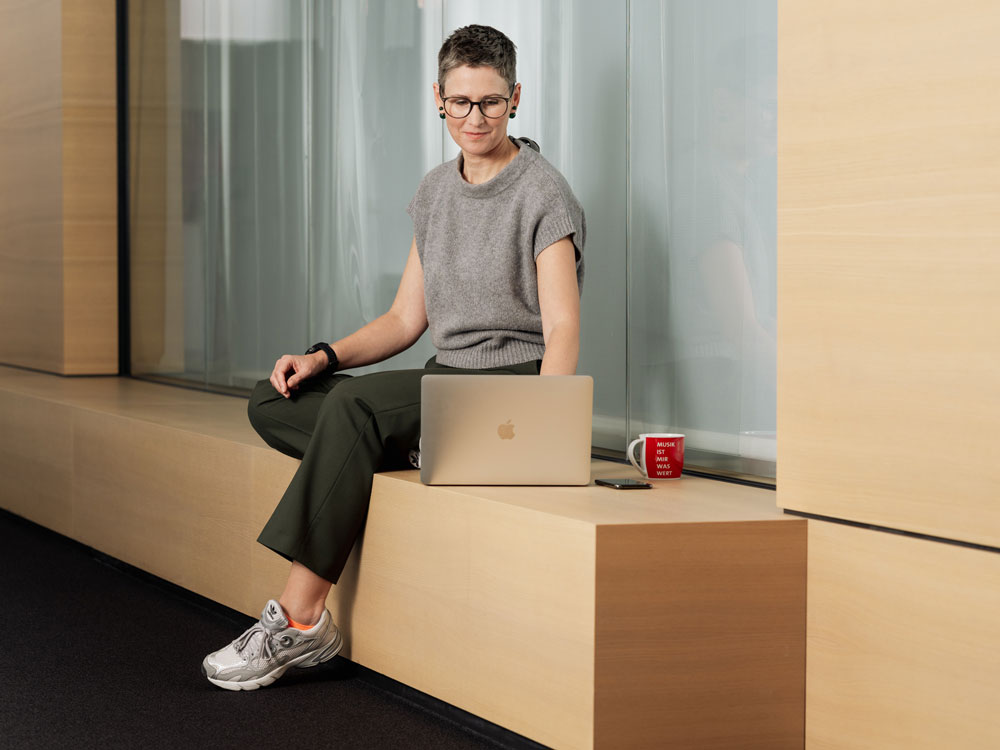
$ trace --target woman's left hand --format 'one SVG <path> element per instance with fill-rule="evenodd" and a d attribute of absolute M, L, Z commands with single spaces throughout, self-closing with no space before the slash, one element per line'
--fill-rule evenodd
<path fill-rule="evenodd" d="M 307 355 L 284 355 L 277 360 L 270 377 L 270 381 L 273 387 L 286 398 L 290 398 L 292 390 L 296 389 L 303 380 L 319 374 L 328 366 L 328 359 L 326 353 L 322 351 Z"/>

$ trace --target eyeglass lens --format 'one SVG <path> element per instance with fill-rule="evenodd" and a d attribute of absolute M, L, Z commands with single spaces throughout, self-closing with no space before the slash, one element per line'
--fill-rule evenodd
<path fill-rule="evenodd" d="M 467 98 L 457 97 L 453 98 L 449 97 L 445 101 L 445 111 L 451 116 L 457 118 L 464 118 L 471 112 L 472 106 L 478 105 L 483 115 L 489 118 L 498 118 L 505 115 L 508 107 L 507 99 L 500 97 L 494 97 L 486 98 L 478 102 L 474 102 Z"/>

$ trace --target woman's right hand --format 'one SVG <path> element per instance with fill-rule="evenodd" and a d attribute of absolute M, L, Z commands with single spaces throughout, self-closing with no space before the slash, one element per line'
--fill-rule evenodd
<path fill-rule="evenodd" d="M 284 355 L 277 360 L 269 379 L 273 387 L 285 398 L 290 398 L 292 390 L 297 388 L 301 381 L 319 374 L 325 370 L 329 363 L 327 356 L 322 350 L 308 355 Z"/>

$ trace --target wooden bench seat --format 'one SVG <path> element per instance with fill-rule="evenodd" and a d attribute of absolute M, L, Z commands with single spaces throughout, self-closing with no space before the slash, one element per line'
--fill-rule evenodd
<path fill-rule="evenodd" d="M 544 744 L 559 748 L 793 748 L 803 744 L 806 521 L 781 514 L 770 491 L 696 478 L 658 484 L 654 490 L 622 492 L 599 487 L 425 487 L 413 471 L 376 475 L 367 528 L 328 604 L 347 638 L 345 657 Z M 283 586 L 288 564 L 254 541 L 298 463 L 266 447 L 246 422 L 246 400 L 120 378 L 64 378 L 0 367 L 0 501 L 5 508 L 163 578 L 253 616 Z M 595 460 L 594 476 L 633 476 L 631 467 Z"/>

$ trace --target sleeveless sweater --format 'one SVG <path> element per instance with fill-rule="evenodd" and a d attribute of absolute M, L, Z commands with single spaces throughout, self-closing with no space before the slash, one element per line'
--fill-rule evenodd
<path fill-rule="evenodd" d="M 425 176 L 407 210 L 413 221 L 417 249 L 423 268 L 426 315 L 439 364 L 468 369 L 503 367 L 543 358 L 544 348 L 535 261 L 541 250 L 569 235 L 575 247 L 578 290 L 582 293 L 584 271 L 585 217 L 582 209 L 562 175 L 538 153 L 532 141 L 514 141 L 520 152 L 500 173 L 486 183 L 471 185 L 462 178 L 462 155 L 437 167 Z"/>

